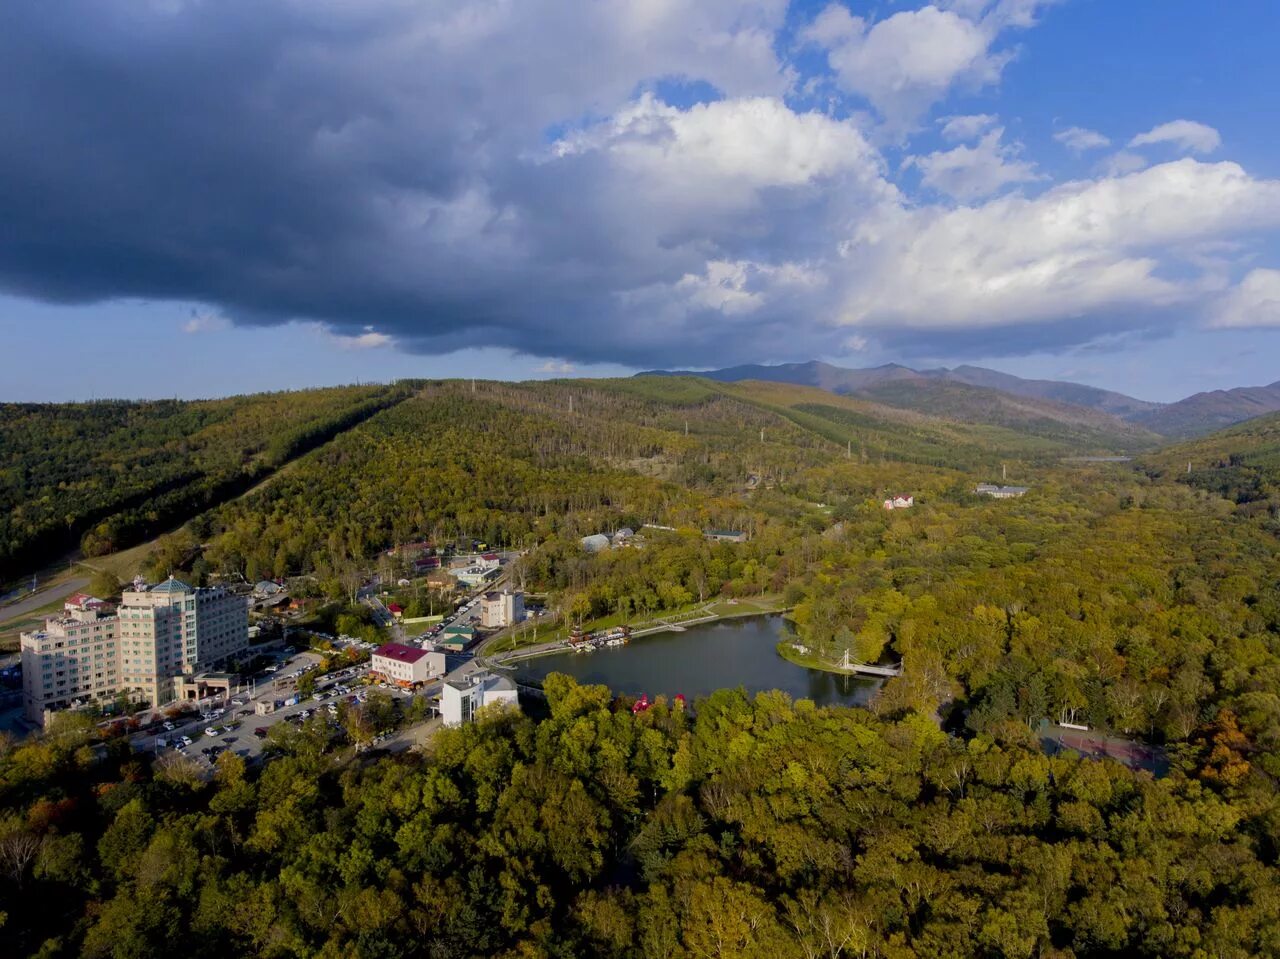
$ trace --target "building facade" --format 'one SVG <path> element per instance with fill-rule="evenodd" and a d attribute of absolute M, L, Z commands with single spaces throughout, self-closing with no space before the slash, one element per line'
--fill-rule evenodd
<path fill-rule="evenodd" d="M 443 653 L 429 651 L 396 643 L 388 643 L 375 650 L 370 661 L 370 671 L 383 677 L 389 681 L 407 685 L 423 683 L 444 673 L 446 659 Z"/>
<path fill-rule="evenodd" d="M 20 641 L 23 684 L 24 715 L 34 722 L 43 723 L 46 710 L 59 710 L 94 700 L 110 700 L 120 689 L 120 666 L 117 643 L 117 618 L 100 606 L 94 607 L 68 602 L 62 616 L 48 619 L 42 629 L 21 634 Z"/>
<path fill-rule="evenodd" d="M 229 663 L 248 649 L 248 605 L 246 599 L 221 588 L 197 589 L 171 577 L 153 587 L 136 580 L 132 589 L 125 590 L 114 614 L 107 615 L 101 606 L 84 605 L 68 609 L 66 616 L 47 621 L 44 630 L 22 634 L 24 699 L 27 718 L 42 723 L 47 712 L 125 694 L 158 706 L 174 699 L 181 679 L 198 671 Z M 52 673 L 51 686 L 45 677 Z"/>
<path fill-rule="evenodd" d="M 443 684 L 441 699 L 441 716 L 445 726 L 456 726 L 472 722 L 480 709 L 499 703 L 506 703 L 518 707 L 518 694 L 515 684 L 509 678 L 488 673 L 476 673 L 464 679 L 447 681 Z"/>
<path fill-rule="evenodd" d="M 523 593 L 505 590 L 486 593 L 481 602 L 481 625 L 488 629 L 504 628 L 523 621 L 525 615 Z"/>

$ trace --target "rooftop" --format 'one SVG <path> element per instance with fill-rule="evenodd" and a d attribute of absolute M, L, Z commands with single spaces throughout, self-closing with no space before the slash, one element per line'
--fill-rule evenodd
<path fill-rule="evenodd" d="M 427 650 L 411 647 L 398 643 L 388 643 L 375 650 L 374 656 L 392 659 L 404 663 L 414 663 L 429 654 Z"/>
<path fill-rule="evenodd" d="M 168 579 L 151 587 L 149 591 L 159 593 L 174 593 L 191 592 L 192 588 L 187 584 L 178 580 L 171 575 Z"/>

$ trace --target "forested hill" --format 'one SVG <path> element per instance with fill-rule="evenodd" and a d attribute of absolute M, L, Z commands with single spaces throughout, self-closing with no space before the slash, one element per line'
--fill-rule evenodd
<path fill-rule="evenodd" d="M 318 618 L 379 634 L 352 593 L 376 567 L 410 615 L 433 589 L 390 544 L 475 539 L 526 550 L 506 567 L 514 582 L 546 599 L 542 638 L 573 621 L 590 629 L 760 601 L 789 608 L 792 627 L 778 653 L 821 668 L 851 656 L 903 664 L 864 708 L 824 708 L 774 692 L 721 691 L 681 707 L 663 701 L 637 716 L 607 689 L 549 676 L 545 700 L 434 735 L 427 750 L 395 755 L 351 748 L 368 715 L 350 703 L 271 733 L 262 767 L 224 753 L 210 779 L 186 757 L 133 752 L 120 740 L 97 743 L 88 718 L 66 717 L 42 740 L 0 742 L 0 938 L 13 956 L 130 958 L 154 955 L 469 959 L 522 957 L 932 959 L 936 957 L 1228 957 L 1280 955 L 1280 552 L 1273 512 L 1184 479 L 1190 444 L 1130 462 L 1062 462 L 1071 444 L 995 426 L 960 423 L 797 386 L 647 378 L 540 383 L 433 382 L 298 458 L 269 483 L 201 515 L 172 542 L 163 537 L 153 566 L 201 553 L 182 576 L 199 582 L 286 574 Z M 1250 469 L 1273 484 L 1275 436 L 1263 422 L 1206 438 L 1197 469 Z M 1125 740 L 1161 774 L 1054 751 L 1047 720 Z M 1001 463 L 1027 494 L 1003 501 L 975 495 L 974 481 L 1000 478 Z M 636 528 L 640 546 L 584 551 L 581 535 Z M 718 542 L 701 533 L 710 526 L 743 530 L 746 542 Z M 912 509 L 883 510 L 886 491 L 914 494 Z"/>
<path fill-rule="evenodd" d="M 1172 477 L 1223 496 L 1254 512 L 1268 512 L 1280 518 L 1280 413 L 1253 419 L 1210 435 L 1171 446 L 1143 457 L 1141 462 L 1154 477 Z"/>
<path fill-rule="evenodd" d="M 223 400 L 0 405 L 0 580 L 21 576 L 79 546 L 88 557 L 128 547 L 244 491 L 299 454 L 325 444 L 411 394 L 421 383 L 314 390 L 236 397 Z M 1011 410 L 1007 402 L 988 406 L 943 395 L 929 412 L 917 412 L 806 387 L 769 383 L 722 383 L 690 378 L 647 378 L 482 385 L 483 402 L 501 401 L 519 412 L 538 410 L 556 419 L 571 414 L 574 431 L 608 436 L 605 446 L 618 466 L 633 459 L 642 471 L 669 470 L 677 481 L 705 473 L 717 458 L 732 450 L 738 484 L 750 473 L 774 475 L 841 455 L 867 462 L 902 462 L 964 470 L 991 470 L 1007 459 L 1050 460 L 1069 452 L 1105 452 L 1128 448 L 1143 437 L 1087 421 L 1065 422 L 1030 408 Z M 436 402 L 471 389 L 469 384 L 445 382 L 432 386 Z M 715 450 L 681 457 L 674 454 L 714 440 Z M 582 456 L 596 458 L 600 450 L 583 443 Z M 683 437 L 685 419 L 693 422 L 694 440 Z M 467 431 L 465 417 L 449 428 Z M 953 393 L 973 388 L 944 383 Z"/>
<path fill-rule="evenodd" d="M 892 363 L 872 368 L 848 369 L 817 361 L 771 365 L 748 365 L 696 373 L 651 371 L 640 376 L 696 376 L 722 382 L 762 381 L 814 386 L 833 393 L 862 397 L 904 409 L 932 412 L 941 410 L 951 418 L 1016 425 L 1049 421 L 1072 426 L 1083 425 L 1122 439 L 1134 450 L 1153 445 L 1157 437 L 1180 438 L 1198 435 L 1280 409 L 1280 383 L 1198 393 L 1173 403 L 1151 402 L 1079 383 L 1026 379 L 977 366 L 918 370 Z"/>
<path fill-rule="evenodd" d="M 374 386 L 251 395 L 204 401 L 104 401 L 68 404 L 0 404 L 0 580 L 25 573 L 81 544 L 89 556 L 131 545 L 249 488 L 283 464 L 411 394 L 411 386 Z"/>
<path fill-rule="evenodd" d="M 604 528 L 648 522 L 735 525 L 751 511 L 733 497 L 747 489 L 796 484 L 809 470 L 837 463 L 857 464 L 864 496 L 874 496 L 909 464 L 953 484 L 997 476 L 1002 464 L 1050 464 L 1081 446 L 1079 441 L 951 420 L 884 407 L 811 388 L 762 383 L 726 384 L 688 378 L 635 378 L 516 383 L 433 382 L 416 396 L 340 436 L 263 490 L 201 521 L 198 538 L 213 537 L 210 559 L 251 577 L 303 571 L 354 561 L 418 533 L 434 540 L 471 537 L 489 542 L 534 543 L 557 531 L 582 535 Z"/>

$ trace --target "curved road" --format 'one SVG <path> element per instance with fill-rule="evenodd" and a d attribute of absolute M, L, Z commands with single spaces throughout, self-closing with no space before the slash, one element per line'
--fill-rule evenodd
<path fill-rule="evenodd" d="M 45 606 L 64 599 L 72 594 L 86 589 L 90 581 L 89 576 L 77 576 L 33 593 L 14 603 L 0 608 L 0 626 L 25 617 Z"/>

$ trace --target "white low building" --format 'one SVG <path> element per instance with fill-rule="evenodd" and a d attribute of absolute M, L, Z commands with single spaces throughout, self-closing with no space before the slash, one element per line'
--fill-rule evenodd
<path fill-rule="evenodd" d="M 499 703 L 508 703 L 518 708 L 518 694 L 514 681 L 504 676 L 497 676 L 490 673 L 476 673 L 463 679 L 451 680 L 444 683 L 441 698 L 441 715 L 445 726 L 456 726 L 473 721 L 479 709 Z"/>
<path fill-rule="evenodd" d="M 1007 486 L 984 483 L 976 485 L 975 492 L 980 495 L 986 495 L 994 498 L 1001 499 L 1021 497 L 1029 491 L 1029 487 L 1015 486 Z"/>
<path fill-rule="evenodd" d="M 523 593 L 505 590 L 486 593 L 481 602 L 481 625 L 488 629 L 504 628 L 523 621 L 525 614 Z"/>
<path fill-rule="evenodd" d="M 445 673 L 446 654 L 412 647 L 397 643 L 389 643 L 378 648 L 371 656 L 370 671 L 383 677 L 389 681 L 405 685 L 414 685 L 426 682 Z"/>
<path fill-rule="evenodd" d="M 913 507 L 914 501 L 913 495 L 907 494 L 900 494 L 902 495 L 893 496 L 884 500 L 883 505 L 884 509 L 889 510 L 909 508 Z"/>

